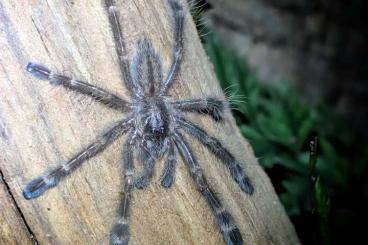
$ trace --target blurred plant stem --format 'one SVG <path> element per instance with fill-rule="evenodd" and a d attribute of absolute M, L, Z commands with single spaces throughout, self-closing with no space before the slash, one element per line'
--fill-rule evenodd
<path fill-rule="evenodd" d="M 310 169 L 309 177 L 310 179 L 310 192 L 311 198 L 310 198 L 312 210 L 312 215 L 317 218 L 317 221 L 319 225 L 321 243 L 325 245 L 331 244 L 330 239 L 329 217 L 330 211 L 330 199 L 327 195 L 320 182 L 320 178 L 317 173 L 316 169 L 318 157 L 318 138 L 316 135 L 313 140 L 310 141 L 309 165 Z"/>

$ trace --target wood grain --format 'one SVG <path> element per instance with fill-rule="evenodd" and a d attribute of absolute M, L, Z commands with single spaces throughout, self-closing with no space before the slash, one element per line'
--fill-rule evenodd
<path fill-rule="evenodd" d="M 0 178 L 0 211 L 1 209 L 0 216 L 0 244 L 4 244 L 9 245 L 17 244 L 21 241 L 24 245 L 33 244 L 34 242 L 33 238 L 28 230 L 25 223 L 21 216 L 21 213 L 17 209 L 10 193 L 9 192 L 8 188 L 2 178 Z"/>
<path fill-rule="evenodd" d="M 107 17 L 101 1 L 71 1 L 1 0 L 0 5 L 0 167 L 14 202 L 1 192 L 1 207 L 14 218 L 1 219 L 1 236 L 8 233 L 15 244 L 26 244 L 31 241 L 21 222 L 11 223 L 23 217 L 38 244 L 107 244 L 110 229 L 116 220 L 115 214 L 122 186 L 121 167 L 121 148 L 124 137 L 120 139 L 101 154 L 88 161 L 71 176 L 36 200 L 27 201 L 20 194 L 25 183 L 48 169 L 66 160 L 89 143 L 105 128 L 124 116 L 84 97 L 35 79 L 24 70 L 29 61 L 43 63 L 54 70 L 97 85 L 128 98 L 127 93 L 120 78 L 116 55 Z M 209 118 L 194 116 L 189 117 L 223 142 L 244 165 L 255 186 L 255 193 L 251 196 L 242 193 L 222 164 L 202 146 L 190 139 L 191 144 L 212 186 L 220 196 L 225 206 L 233 215 L 243 235 L 246 244 L 299 244 L 298 238 L 280 203 L 268 178 L 258 164 L 250 146 L 241 136 L 229 112 L 225 123 L 215 124 Z M 156 176 L 152 184 L 143 191 L 134 191 L 131 224 L 131 244 L 224 244 L 209 209 L 195 188 L 184 164 L 179 160 L 175 184 L 168 190 L 161 188 L 158 178 L 163 165 L 161 161 L 156 166 Z M 136 41 L 143 36 L 149 37 L 160 55 L 166 70 L 170 63 L 172 34 L 170 22 L 171 18 L 168 4 L 161 0 L 125 0 L 118 6 L 130 56 L 134 55 Z M 185 59 L 179 81 L 173 87 L 171 95 L 177 98 L 202 97 L 209 95 L 223 97 L 211 66 L 202 48 L 191 17 L 187 13 L 185 30 L 186 50 Z M 14 211 L 15 202 L 21 213 Z"/>

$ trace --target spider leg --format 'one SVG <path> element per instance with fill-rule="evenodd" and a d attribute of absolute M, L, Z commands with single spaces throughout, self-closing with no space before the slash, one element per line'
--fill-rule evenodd
<path fill-rule="evenodd" d="M 134 180 L 134 186 L 139 189 L 142 189 L 147 186 L 150 181 L 152 178 L 154 168 L 155 164 L 155 160 L 154 158 L 148 150 L 149 149 L 140 149 L 139 154 L 141 160 L 143 164 L 143 169 L 139 174 Z"/>
<path fill-rule="evenodd" d="M 174 44 L 172 58 L 173 59 L 167 75 L 165 79 L 161 85 L 160 92 L 161 95 L 165 95 L 175 79 L 179 72 L 181 66 L 184 48 L 183 40 L 183 36 L 184 20 L 185 14 L 181 4 L 176 0 L 169 0 L 169 3 L 173 11 L 174 23 Z"/>
<path fill-rule="evenodd" d="M 233 155 L 222 145 L 220 141 L 215 138 L 210 136 L 202 129 L 190 122 L 182 118 L 177 121 L 179 125 L 183 127 L 186 132 L 191 135 L 204 145 L 213 153 L 223 162 L 229 170 L 232 177 L 238 184 L 242 191 L 249 194 L 253 193 L 254 189 L 248 177 Z"/>
<path fill-rule="evenodd" d="M 102 151 L 116 139 L 130 128 L 131 123 L 131 119 L 130 118 L 117 122 L 111 129 L 110 129 L 96 140 L 95 142 L 91 144 L 86 148 L 74 156 L 72 159 L 50 171 L 45 172 L 43 175 L 31 181 L 27 184 L 23 190 L 23 196 L 27 199 L 31 199 L 36 198 L 43 194 L 48 189 L 56 186 L 62 179 L 70 174 L 80 166 L 81 166 L 83 162 L 97 154 Z"/>
<path fill-rule="evenodd" d="M 59 86 L 59 85 L 63 86 L 68 89 L 90 96 L 99 102 L 103 103 L 107 105 L 112 108 L 120 110 L 124 112 L 129 109 L 129 103 L 116 95 L 109 92 L 103 89 L 88 83 L 70 78 L 66 76 L 58 74 L 53 73 L 47 68 L 41 65 L 32 63 L 28 63 L 27 67 L 27 71 L 37 78 L 43 80 L 47 80 L 53 85 Z"/>
<path fill-rule="evenodd" d="M 133 82 L 139 86 L 144 93 L 146 97 L 151 97 L 158 93 L 159 86 L 162 79 L 162 68 L 161 61 L 158 55 L 155 51 L 150 40 L 143 38 L 138 41 L 136 50 L 136 54 L 133 60 L 131 67 L 131 71 Z M 144 82 L 144 84 L 141 83 Z"/>
<path fill-rule="evenodd" d="M 111 231 L 110 240 L 110 245 L 124 245 L 128 244 L 130 235 L 129 232 L 129 227 L 128 223 L 129 213 L 130 207 L 131 193 L 133 189 L 133 171 L 134 169 L 132 137 L 130 136 L 126 141 L 123 148 L 123 167 L 124 183 L 124 187 L 122 199 L 119 210 L 119 215 L 120 217 L 118 221 L 114 226 Z"/>
<path fill-rule="evenodd" d="M 218 99 L 209 97 L 210 98 L 202 99 L 197 99 L 181 100 L 173 102 L 172 103 L 173 107 L 180 110 L 184 112 L 196 112 L 202 114 L 206 114 L 210 116 L 216 121 L 223 121 L 224 102 Z"/>
<path fill-rule="evenodd" d="M 172 141 L 170 141 L 170 143 L 168 151 L 168 155 L 166 160 L 164 166 L 161 177 L 160 176 L 161 184 L 162 186 L 166 188 L 170 188 L 172 185 L 174 181 L 175 176 L 176 160 L 175 150 L 174 145 Z"/>
<path fill-rule="evenodd" d="M 196 160 L 187 143 L 179 132 L 175 132 L 174 135 L 174 140 L 176 145 L 183 160 L 189 169 L 190 173 L 196 184 L 199 191 L 203 196 L 207 202 L 211 209 L 216 219 L 219 228 L 227 245 L 239 245 L 243 244 L 242 237 L 239 230 L 234 223 L 232 216 L 224 209 L 220 201 L 216 195 L 213 191 L 209 186 L 201 168 L 198 164 Z"/>
<path fill-rule="evenodd" d="M 134 98 L 139 98 L 143 97 L 143 92 L 140 88 L 138 84 L 135 84 L 132 78 L 130 71 L 130 64 L 128 59 L 128 55 L 125 43 L 123 34 L 122 33 L 122 29 L 119 18 L 119 14 L 115 5 L 115 0 L 105 0 L 105 6 L 108 14 L 110 25 L 112 30 L 115 43 L 115 46 L 119 61 L 120 67 L 125 84 L 127 88 L 131 94 Z"/>

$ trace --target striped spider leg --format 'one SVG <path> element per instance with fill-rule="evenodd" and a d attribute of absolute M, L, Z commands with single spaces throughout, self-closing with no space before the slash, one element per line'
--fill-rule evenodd
<path fill-rule="evenodd" d="M 33 63 L 28 64 L 27 69 L 35 78 L 48 81 L 55 86 L 60 86 L 91 97 L 96 101 L 127 115 L 119 118 L 118 122 L 97 137 L 95 141 L 82 150 L 68 161 L 46 172 L 28 183 L 23 190 L 23 194 L 26 199 L 37 198 L 47 190 L 57 185 L 60 181 L 73 172 L 87 160 L 105 150 L 108 145 L 124 134 L 128 135 L 122 148 L 123 192 L 117 223 L 112 228 L 110 238 L 110 245 L 128 244 L 130 239 L 129 226 L 129 216 L 131 205 L 132 192 L 137 189 L 144 189 L 150 182 L 154 174 L 155 165 L 158 159 L 165 158 L 163 170 L 160 178 L 163 188 L 170 188 L 175 180 L 175 172 L 178 152 L 187 167 L 199 192 L 206 201 L 212 211 L 220 231 L 227 245 L 244 244 L 241 234 L 229 212 L 225 210 L 220 200 L 207 182 L 204 171 L 198 163 L 189 143 L 184 139 L 182 132 L 188 134 L 201 143 L 221 161 L 229 171 L 231 176 L 243 192 L 253 194 L 253 186 L 240 164 L 231 153 L 221 144 L 220 140 L 210 136 L 202 129 L 185 118 L 185 113 L 191 112 L 210 116 L 215 123 L 223 121 L 225 104 L 222 100 L 211 97 L 203 99 L 185 99 L 179 100 L 172 98 L 168 95 L 169 90 L 177 81 L 184 55 L 184 40 L 185 12 L 179 0 L 167 0 L 173 14 L 173 40 L 172 61 L 168 71 L 164 74 L 160 58 L 149 39 L 144 37 L 137 42 L 135 54 L 131 62 L 129 61 L 120 18 L 114 0 L 105 0 L 104 5 L 109 21 L 118 58 L 121 77 L 130 95 L 130 101 L 121 98 L 113 93 L 86 82 L 81 81 L 53 72 L 45 66 Z M 142 164 L 142 171 L 136 174 L 134 166 L 135 162 Z"/>

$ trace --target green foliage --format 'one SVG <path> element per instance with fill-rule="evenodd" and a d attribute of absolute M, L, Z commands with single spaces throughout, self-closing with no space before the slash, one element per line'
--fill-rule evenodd
<path fill-rule="evenodd" d="M 337 232 L 349 223 L 354 226 L 354 218 L 359 216 L 356 203 L 348 203 L 342 200 L 360 191 L 360 184 L 365 181 L 364 176 L 367 172 L 368 154 L 364 142 L 357 136 L 340 117 L 333 113 L 331 108 L 323 104 L 312 106 L 304 101 L 297 90 L 284 85 L 276 86 L 258 81 L 255 75 L 247 67 L 245 62 L 221 46 L 215 35 L 212 33 L 202 38 L 204 47 L 214 66 L 216 74 L 232 105 L 235 118 L 243 135 L 252 145 L 260 163 L 268 173 L 286 210 L 291 217 L 304 243 L 323 244 L 330 244 L 330 228 Z M 309 143 L 317 135 L 319 147 L 310 152 Z M 343 239 L 338 241 L 340 234 L 335 234 L 337 243 L 342 243 Z M 363 204 L 368 199 L 366 194 Z"/>

